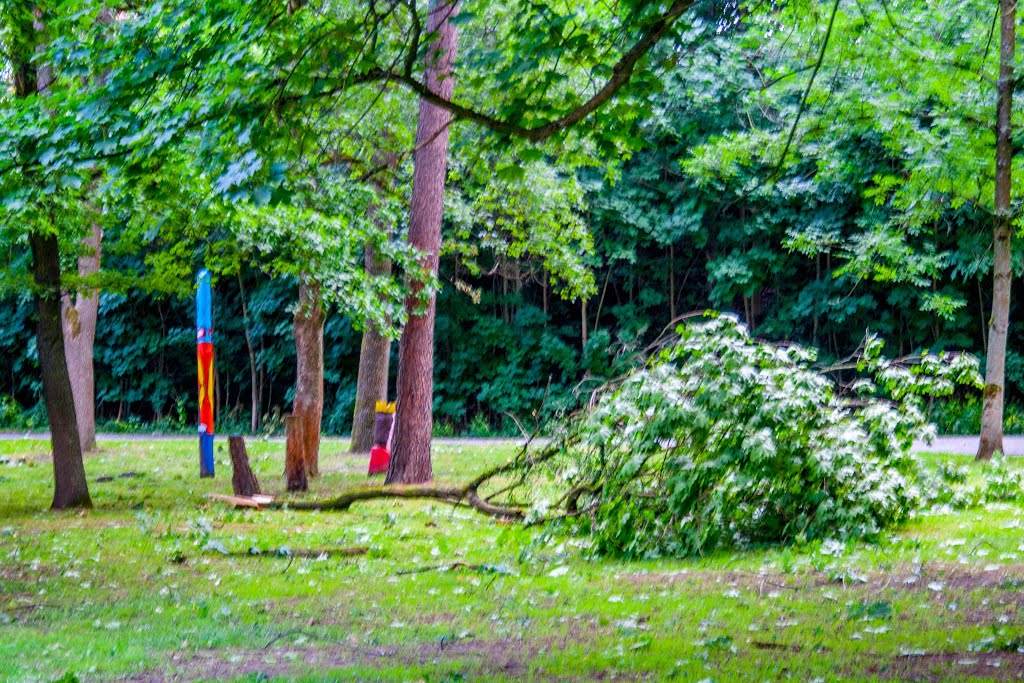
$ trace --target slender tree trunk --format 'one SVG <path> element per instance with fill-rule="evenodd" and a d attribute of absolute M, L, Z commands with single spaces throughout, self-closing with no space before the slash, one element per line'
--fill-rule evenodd
<path fill-rule="evenodd" d="M 1008 335 L 1011 281 L 1012 276 L 1011 259 L 1012 212 L 1011 207 L 1012 155 L 1012 98 L 1014 82 L 1015 28 L 1016 0 L 1000 0 L 1001 18 L 1001 49 L 998 85 L 995 203 L 993 251 L 993 299 L 989 328 L 985 383 L 978 460 L 989 460 L 996 451 L 1002 451 L 1006 348 Z"/>
<path fill-rule="evenodd" d="M 424 311 L 417 312 L 424 283 L 413 281 L 405 304 L 410 316 L 399 343 L 399 367 L 397 389 L 397 410 L 393 452 L 385 482 L 406 484 L 428 482 L 432 477 L 431 452 L 434 356 L 433 352 L 436 296 L 430 292 Z M 434 274 L 438 269 L 451 114 L 444 109 L 421 99 L 417 132 L 409 232 L 409 243 L 422 252 L 424 265 Z M 426 54 L 426 86 L 442 98 L 451 99 L 455 77 L 450 73 L 457 46 L 457 29 L 448 19 L 458 12 L 457 0 L 433 0 L 429 14 L 427 32 L 438 37 Z"/>
<path fill-rule="evenodd" d="M 295 396 L 293 406 L 293 413 L 302 423 L 302 439 L 308 476 L 318 476 L 318 456 L 324 396 L 323 369 L 323 336 L 325 319 L 321 300 L 319 283 L 303 280 L 300 284 L 298 305 L 293 321 L 293 334 L 295 343 L 297 363 Z"/>
<path fill-rule="evenodd" d="M 91 503 L 85 476 L 82 452 L 75 410 L 75 402 L 66 357 L 61 319 L 60 259 L 57 236 L 50 234 L 44 235 L 33 233 L 29 238 L 31 248 L 35 283 L 37 287 L 36 298 L 38 316 L 37 347 L 52 444 L 55 488 L 52 508 L 89 507 Z"/>
<path fill-rule="evenodd" d="M 583 298 L 581 301 L 581 349 L 585 350 L 588 340 L 587 317 L 587 299 Z"/>
<path fill-rule="evenodd" d="M 95 289 L 77 292 L 74 303 L 66 292 L 62 298 L 62 325 L 68 369 L 73 392 L 79 436 L 82 451 L 94 450 L 96 446 L 95 407 L 94 350 L 98 314 L 99 292 Z M 83 277 L 96 274 L 100 268 L 102 229 L 99 223 L 94 223 L 90 233 L 83 241 L 85 252 L 78 260 L 79 275 Z"/>
<path fill-rule="evenodd" d="M 258 430 L 260 425 L 260 396 L 261 392 L 260 371 L 257 367 L 256 356 L 250 329 L 248 309 L 246 301 L 246 293 L 241 272 L 240 270 L 237 277 L 240 289 L 240 298 L 243 316 L 243 329 L 249 360 L 251 384 L 251 392 L 250 401 L 251 405 L 250 426 L 250 431 L 255 434 Z"/>
<path fill-rule="evenodd" d="M 676 317 L 675 302 L 675 279 L 674 256 L 674 244 L 669 244 L 669 293 L 670 321 L 674 321 Z"/>
<path fill-rule="evenodd" d="M 387 401 L 391 340 L 381 335 L 377 326 L 368 322 L 362 337 L 351 437 L 350 453 L 367 453 L 372 450 L 377 401 Z M 373 278 L 391 276 L 393 263 L 388 259 L 378 257 L 371 245 L 366 246 L 364 258 L 364 268 L 367 275 Z M 398 155 L 392 152 L 382 152 L 374 155 L 374 163 L 393 171 L 398 163 Z M 371 205 L 375 226 L 384 234 L 391 235 L 391 228 L 381 217 L 376 205 Z M 379 199 L 383 200 L 394 188 L 389 174 L 387 179 L 376 184 L 375 189 Z"/>
<path fill-rule="evenodd" d="M 351 435 L 351 445 L 350 449 L 352 453 L 368 453 L 373 446 L 373 432 L 375 420 L 375 406 L 377 401 L 387 401 L 387 395 L 391 341 L 380 333 L 376 325 L 369 323 L 363 333 L 360 353 L 354 414 Z M 378 259 L 372 247 L 367 245 L 365 256 L 365 271 L 372 276 L 389 275 L 392 269 L 392 263 L 386 259 Z"/>
<path fill-rule="evenodd" d="M 547 276 L 546 272 L 542 269 L 542 309 L 545 316 L 545 327 L 547 323 L 548 307 L 548 291 Z"/>
<path fill-rule="evenodd" d="M 983 352 L 987 354 L 988 343 L 987 340 L 987 324 L 985 316 L 983 295 L 981 278 L 979 277 L 977 281 L 979 300 L 979 316 L 981 325 L 981 337 L 983 344 Z"/>

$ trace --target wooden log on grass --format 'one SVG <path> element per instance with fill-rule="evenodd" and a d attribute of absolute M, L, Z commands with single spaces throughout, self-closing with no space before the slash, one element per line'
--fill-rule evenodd
<path fill-rule="evenodd" d="M 229 440 L 229 449 L 233 468 L 232 483 L 234 494 L 238 496 L 250 497 L 261 493 L 259 483 L 251 469 L 243 437 L 238 435 L 230 435 Z"/>
<path fill-rule="evenodd" d="M 306 446 L 304 432 L 305 422 L 302 416 L 293 414 L 285 417 L 286 433 L 286 461 L 285 465 L 286 487 L 287 492 L 304 492 L 308 490 L 306 463 Z"/>

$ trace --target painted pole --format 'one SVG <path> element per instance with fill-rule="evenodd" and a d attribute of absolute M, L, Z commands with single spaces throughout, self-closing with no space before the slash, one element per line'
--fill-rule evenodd
<path fill-rule="evenodd" d="M 209 271 L 204 268 L 197 275 L 197 348 L 199 407 L 199 422 L 198 427 L 199 437 L 200 477 L 214 477 L 214 355 L 212 329 L 212 304 L 211 277 Z"/>

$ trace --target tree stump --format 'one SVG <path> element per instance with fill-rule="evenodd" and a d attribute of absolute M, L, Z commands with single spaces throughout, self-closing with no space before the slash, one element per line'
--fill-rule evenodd
<path fill-rule="evenodd" d="M 304 421 L 302 415 L 292 415 L 285 416 L 286 434 L 286 461 L 285 465 L 286 487 L 287 492 L 304 492 L 308 490 L 306 466 L 306 447 L 304 435 Z"/>
<path fill-rule="evenodd" d="M 251 469 L 243 436 L 231 435 L 229 439 L 229 448 L 233 469 L 232 483 L 234 494 L 238 496 L 245 496 L 250 497 L 261 493 L 258 481 Z"/>

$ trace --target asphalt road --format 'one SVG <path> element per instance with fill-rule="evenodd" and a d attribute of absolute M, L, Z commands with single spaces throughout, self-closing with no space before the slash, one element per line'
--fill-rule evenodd
<path fill-rule="evenodd" d="M 931 445 L 916 441 L 913 450 L 917 452 L 932 452 L 973 455 L 977 452 L 979 436 L 939 436 Z M 136 433 L 130 434 L 112 433 L 102 433 L 97 435 L 98 439 L 104 441 L 157 441 L 195 440 L 193 436 L 173 434 L 154 434 Z M 511 443 L 522 443 L 523 439 L 483 438 L 436 438 L 433 442 L 442 445 L 473 444 L 477 445 Z M 1024 435 L 1004 436 L 1004 447 L 1007 455 L 1024 456 Z M 0 440 L 31 439 L 41 440 L 49 439 L 49 434 L 41 432 L 0 432 Z M 283 437 L 271 437 L 270 441 L 283 442 Z"/>
<path fill-rule="evenodd" d="M 936 452 L 969 455 L 976 454 L 979 442 L 979 436 L 940 436 L 930 445 L 916 442 L 913 449 L 917 452 Z M 1006 455 L 1019 456 L 1024 456 L 1024 436 L 1020 435 L 1004 436 L 1004 451 Z"/>
<path fill-rule="evenodd" d="M 131 442 L 154 441 L 194 441 L 197 437 L 190 435 L 158 433 L 97 433 L 97 441 L 124 441 Z M 443 445 L 473 444 L 477 445 L 496 444 L 523 444 L 525 439 L 507 438 L 462 437 L 460 438 L 434 438 L 433 443 Z M 50 440 L 49 432 L 0 432 L 0 441 L 21 440 Z M 247 440 L 264 440 L 276 443 L 285 443 L 285 436 L 266 437 L 245 435 Z M 349 437 L 324 437 L 326 441 L 342 442 L 347 441 Z M 225 438 L 228 434 L 217 434 L 217 438 Z"/>

